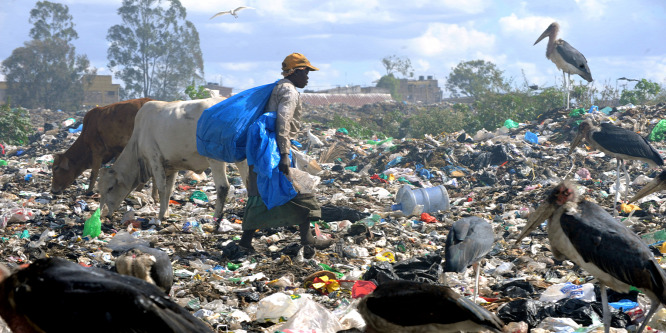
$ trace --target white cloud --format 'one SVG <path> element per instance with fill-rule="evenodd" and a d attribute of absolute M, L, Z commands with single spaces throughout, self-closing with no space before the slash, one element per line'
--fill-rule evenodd
<path fill-rule="evenodd" d="M 219 68 L 230 71 L 248 71 L 255 70 L 262 66 L 261 64 L 254 62 L 233 63 L 229 62 L 223 62 L 218 64 Z"/>
<path fill-rule="evenodd" d="M 379 80 L 382 76 L 382 74 L 380 72 L 373 70 L 369 71 L 367 71 L 363 73 L 363 77 L 367 79 L 368 81 L 373 82 Z"/>
<path fill-rule="evenodd" d="M 436 23 L 430 23 L 427 30 L 422 36 L 415 38 L 410 41 L 411 49 L 417 53 L 426 56 L 431 56 L 457 54 L 463 54 L 469 50 L 491 50 L 494 46 L 495 40 L 495 36 L 454 24 Z"/>
<path fill-rule="evenodd" d="M 498 20 L 503 34 L 508 35 L 515 36 L 516 34 L 526 36 L 535 36 L 534 39 L 548 27 L 552 22 L 556 21 L 554 18 L 546 16 L 530 16 L 522 18 L 518 18 L 516 14 L 513 13 L 509 16 L 503 17 Z"/>
<path fill-rule="evenodd" d="M 468 14 L 477 14 L 482 12 L 489 6 L 490 2 L 486 0 L 469 0 L 465 1 L 453 0 L 444 0 L 443 3 L 446 6 Z"/>
<path fill-rule="evenodd" d="M 207 24 L 206 27 L 211 27 L 217 30 L 219 30 L 225 33 L 240 33 L 249 34 L 253 32 L 253 28 L 250 24 L 238 22 L 238 23 L 235 22 L 231 23 L 221 23 Z"/>
<path fill-rule="evenodd" d="M 582 10 L 584 12 L 594 16 L 598 17 L 604 14 L 607 6 L 606 7 L 607 0 L 574 0 Z"/>
<path fill-rule="evenodd" d="M 430 62 L 424 59 L 417 59 L 414 63 L 413 65 L 415 72 L 425 72 L 429 70 L 430 70 L 431 67 Z"/>

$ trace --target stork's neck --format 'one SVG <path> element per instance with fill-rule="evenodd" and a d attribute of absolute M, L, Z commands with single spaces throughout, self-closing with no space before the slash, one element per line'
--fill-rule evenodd
<path fill-rule="evenodd" d="M 552 34 L 548 36 L 548 40 L 546 53 L 546 57 L 550 59 L 550 58 L 554 51 L 555 53 L 556 39 L 556 33 L 552 33 Z"/>

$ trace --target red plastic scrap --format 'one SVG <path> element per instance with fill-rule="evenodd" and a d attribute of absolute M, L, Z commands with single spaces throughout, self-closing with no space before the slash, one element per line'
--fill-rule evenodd
<path fill-rule="evenodd" d="M 420 218 L 420 222 L 421 221 L 428 223 L 435 223 L 439 221 L 434 217 L 427 213 L 422 213 Z"/>
<path fill-rule="evenodd" d="M 357 280 L 352 287 L 352 298 L 356 299 L 357 298 L 363 297 L 371 293 L 376 289 L 376 285 L 372 282 L 371 281 Z"/>

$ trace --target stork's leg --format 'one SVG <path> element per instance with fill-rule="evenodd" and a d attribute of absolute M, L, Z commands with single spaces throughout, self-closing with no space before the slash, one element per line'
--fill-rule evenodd
<path fill-rule="evenodd" d="M 568 73 L 568 78 L 566 82 L 567 90 L 567 109 L 571 108 L 570 107 L 570 89 L 569 85 L 570 81 L 570 73 Z"/>
<path fill-rule="evenodd" d="M 617 159 L 616 183 L 616 185 L 615 189 L 616 191 L 615 195 L 613 208 L 614 212 L 614 217 L 617 217 L 618 214 L 617 207 L 616 207 L 620 197 L 619 191 L 620 189 L 620 169 L 621 159 Z"/>
<path fill-rule="evenodd" d="M 630 177 L 627 170 L 626 165 L 626 163 L 622 160 L 621 159 L 621 163 L 625 176 L 625 192 L 623 201 L 627 202 L 628 190 L 630 181 Z"/>
<path fill-rule="evenodd" d="M 566 92 L 567 92 L 566 104 L 567 110 L 569 107 L 569 96 L 568 87 L 566 79 L 566 76 L 564 70 L 562 71 L 563 75 L 563 87 Z"/>
<path fill-rule="evenodd" d="M 602 301 L 603 313 L 603 317 L 604 331 L 605 333 L 609 333 L 610 329 L 611 320 L 611 316 L 608 302 L 606 286 L 603 284 L 601 284 L 600 287 Z"/>
<path fill-rule="evenodd" d="M 652 316 L 660 306 L 660 301 L 657 299 L 650 298 L 651 304 L 650 310 L 649 311 L 645 317 L 643 322 L 640 327 L 637 333 L 642 333 L 645 327 L 646 327 Z"/>
<path fill-rule="evenodd" d="M 480 266 L 478 262 L 476 263 L 474 263 L 473 266 L 476 270 L 475 286 L 474 291 L 474 296 L 473 301 L 476 303 L 478 295 L 479 282 L 480 270 Z"/>

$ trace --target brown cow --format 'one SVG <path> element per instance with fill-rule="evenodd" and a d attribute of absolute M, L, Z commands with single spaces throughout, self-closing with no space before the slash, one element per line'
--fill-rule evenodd
<path fill-rule="evenodd" d="M 93 191 L 101 164 L 107 163 L 120 154 L 132 135 L 135 117 L 139 109 L 147 102 L 153 100 L 149 98 L 143 98 L 119 102 L 105 106 L 94 108 L 85 114 L 83 121 L 83 128 L 80 135 L 68 150 L 63 153 L 55 154 L 52 169 L 52 182 L 51 191 L 58 194 L 74 182 L 77 177 L 82 174 L 84 170 L 91 169 L 88 191 Z"/>

